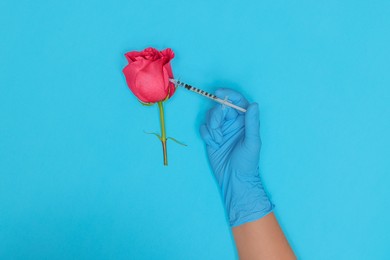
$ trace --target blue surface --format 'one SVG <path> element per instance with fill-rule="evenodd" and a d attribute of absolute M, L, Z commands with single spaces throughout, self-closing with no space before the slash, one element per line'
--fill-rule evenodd
<path fill-rule="evenodd" d="M 126 63 L 124 52 L 150 46 L 161 48 L 171 47 L 177 54 L 172 64 L 175 75 L 188 82 L 211 91 L 219 87 L 232 87 L 260 104 L 262 137 L 261 172 L 264 183 L 276 206 L 276 213 L 297 255 L 302 259 L 389 259 L 390 161 L 390 76 L 389 1 L 217 1 L 75 1 L 20 1 L 2 0 L 0 7 L 0 259 L 236 259 L 236 253 L 217 188 L 210 171 L 198 128 L 212 103 L 182 89 L 166 104 L 167 134 L 187 143 L 187 148 L 169 142 L 169 167 L 162 167 L 161 145 L 155 137 L 147 135 L 142 131 L 159 131 L 157 107 L 142 107 L 128 89 L 121 71 Z"/>

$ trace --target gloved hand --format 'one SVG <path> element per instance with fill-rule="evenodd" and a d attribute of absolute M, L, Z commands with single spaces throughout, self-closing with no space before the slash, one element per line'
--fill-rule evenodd
<path fill-rule="evenodd" d="M 247 109 L 246 113 L 240 112 L 232 108 L 222 105 L 218 105 L 208 111 L 206 123 L 200 126 L 200 130 L 202 138 L 207 146 L 207 151 L 210 164 L 216 179 L 220 187 L 229 219 L 232 227 L 256 220 L 271 212 L 274 207 L 264 190 L 260 179 L 258 166 L 261 143 L 259 131 L 260 124 L 259 119 L 259 111 L 257 102 L 250 104 L 241 94 L 229 89 L 218 89 L 215 94 L 222 99 L 228 98 L 233 103 Z"/>

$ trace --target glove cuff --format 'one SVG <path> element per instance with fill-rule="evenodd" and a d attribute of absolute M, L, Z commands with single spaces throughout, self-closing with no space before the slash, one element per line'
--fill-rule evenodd
<path fill-rule="evenodd" d="M 249 222 L 257 220 L 272 212 L 274 207 L 263 188 L 258 170 L 251 173 L 241 173 L 237 171 L 232 172 L 232 176 L 229 178 L 235 178 L 235 181 L 230 180 L 223 190 L 225 202 L 230 224 L 233 227 Z"/>

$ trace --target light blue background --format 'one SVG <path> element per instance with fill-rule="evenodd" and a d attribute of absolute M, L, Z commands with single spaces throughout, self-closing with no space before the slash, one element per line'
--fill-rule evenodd
<path fill-rule="evenodd" d="M 218 86 L 234 88 L 260 104 L 262 137 L 261 172 L 264 183 L 276 207 L 276 214 L 296 254 L 302 259 L 389 259 L 390 161 L 390 75 L 390 1 L 186 1 L 26 1 L 1 0 L 0 7 L 0 259 L 233 259 L 237 257 L 216 184 L 211 174 L 198 130 L 206 111 L 213 104 L 196 95 L 180 89 L 166 105 L 167 129 L 169 135 L 187 143 L 189 147 L 182 147 L 172 142 L 168 144 L 169 167 L 162 167 L 161 143 L 153 136 L 145 135 L 143 131 L 159 131 L 157 107 L 142 107 L 128 89 L 121 71 L 126 64 L 124 52 L 152 46 L 162 49 L 170 46 L 177 54 L 172 64 L 176 77 L 213 92 Z"/>

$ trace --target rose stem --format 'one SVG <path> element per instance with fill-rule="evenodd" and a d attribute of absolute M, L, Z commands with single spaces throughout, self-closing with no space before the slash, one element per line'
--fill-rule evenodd
<path fill-rule="evenodd" d="M 164 167 L 168 165 L 167 156 L 167 152 L 166 139 L 167 141 L 165 127 L 164 115 L 164 111 L 163 102 L 162 101 L 158 102 L 158 104 L 160 117 L 161 135 L 161 139 L 163 150 Z"/>

